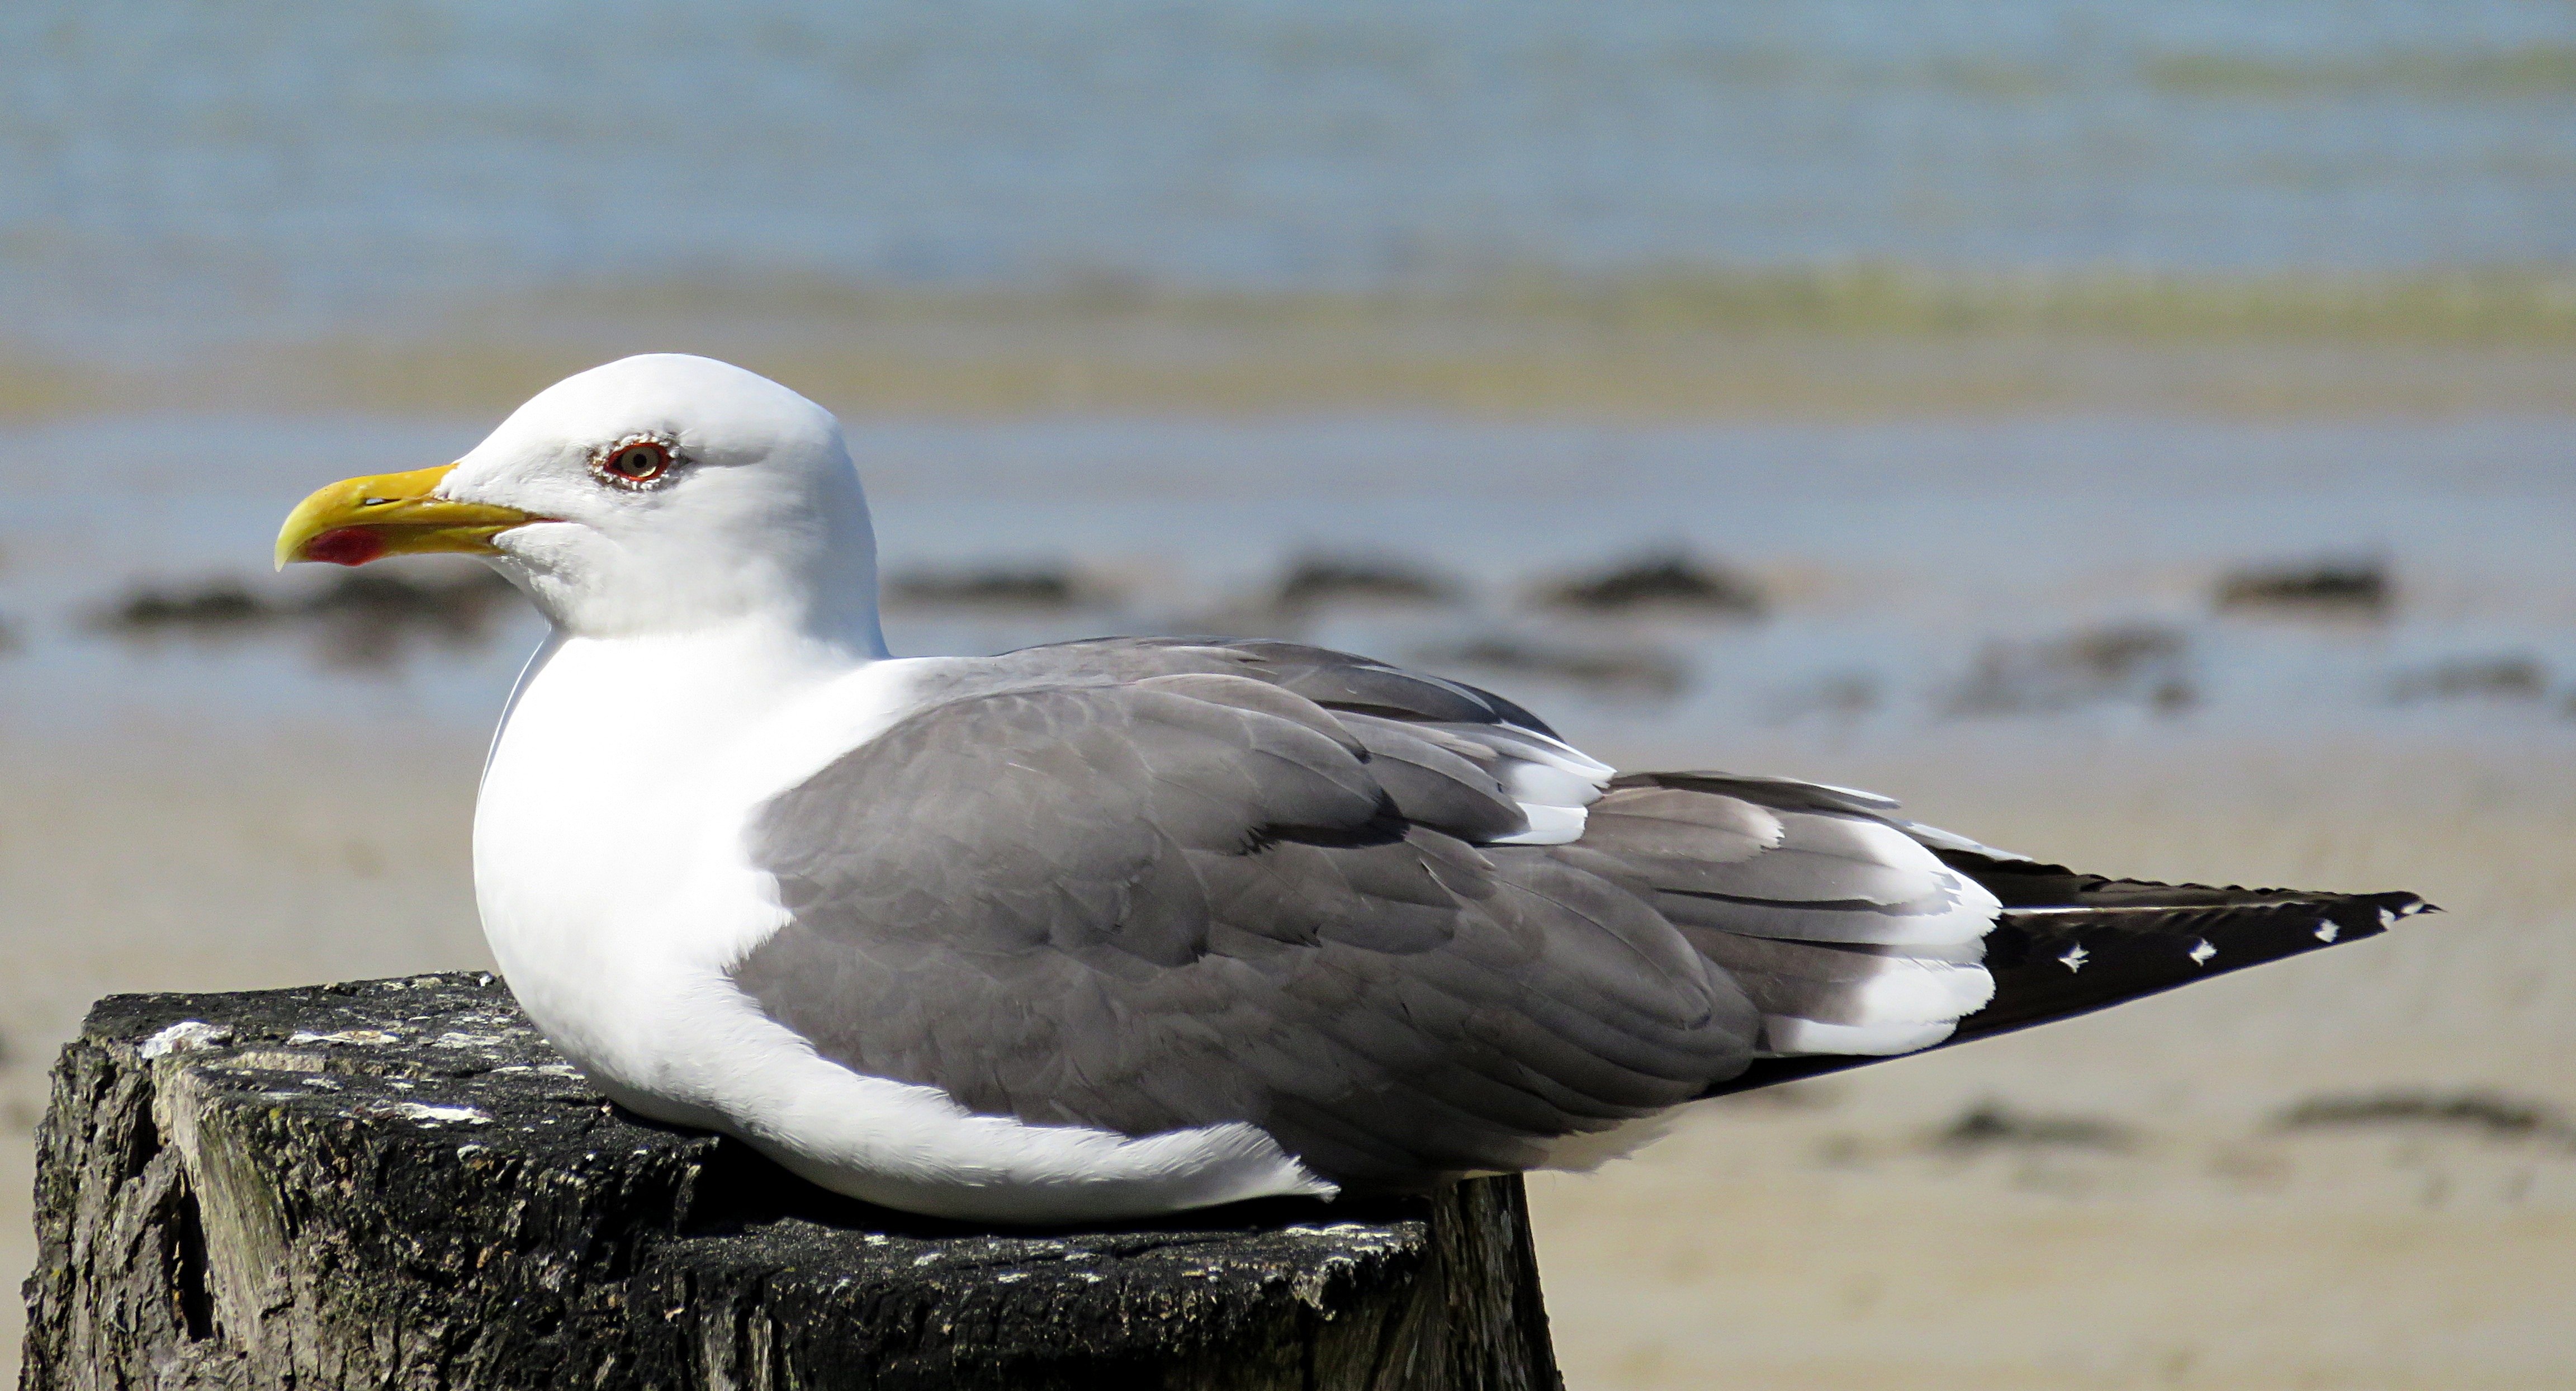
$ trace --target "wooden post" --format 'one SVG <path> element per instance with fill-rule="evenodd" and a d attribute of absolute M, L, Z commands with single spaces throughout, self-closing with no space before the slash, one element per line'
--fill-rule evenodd
<path fill-rule="evenodd" d="M 22 1391 L 104 1388 L 1013 1388 L 1335 1388 L 1539 1391 L 1558 1387 L 1518 1179 L 1474 1180 L 1433 1199 L 1252 1205 L 1107 1230 L 989 1233 L 822 1195 L 730 1140 L 656 1126 L 607 1107 L 536 1033 L 495 979 L 479 972 L 232 995 L 111 997 L 60 1059 L 39 1141 L 37 1237 Z"/>

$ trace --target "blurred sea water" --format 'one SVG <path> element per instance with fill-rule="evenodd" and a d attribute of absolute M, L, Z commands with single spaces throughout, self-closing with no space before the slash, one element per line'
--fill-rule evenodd
<path fill-rule="evenodd" d="M 249 337 L 408 332 L 468 306 L 584 288 L 717 283 L 1016 290 L 1106 284 L 1203 291 L 1393 290 L 1529 277 L 1735 276 L 1853 265 L 2006 275 L 1994 295 L 2080 274 L 2397 276 L 2506 269 L 2558 276 L 2576 252 L 2576 11 L 2554 0 L 2437 3 L 1808 0 L 1753 6 L 1638 0 L 1613 6 L 1012 0 L 846 6 L 779 0 L 728 6 L 450 3 L 211 5 L 32 1 L 0 9 L 0 45 L 15 56 L 0 92 L 0 295 L 13 341 L 76 353 L 148 353 Z"/>
<path fill-rule="evenodd" d="M 1605 737 L 1680 746 L 1755 725 L 1841 738 L 2019 717 L 2063 733 L 2130 722 L 2253 730 L 2462 728 L 2540 739 L 2574 728 L 2576 580 L 2564 544 L 2576 337 L 2576 7 L 2540 0 L 2433 3 L 1802 0 L 1767 6 L 1271 3 L 666 4 L 290 3 L 254 8 L 35 0 L 0 11 L 0 308 L 0 486 L 31 505 L 0 515 L 0 613 L 17 727 L 93 730 L 137 707 L 256 721 L 485 718 L 530 639 L 524 615 L 389 662 L 336 663 L 276 626 L 245 640 L 112 640 L 101 621 L 136 588 L 230 583 L 291 602 L 321 579 L 258 574 L 273 519 L 319 480 L 455 458 L 510 404 L 568 368 L 640 348 L 697 345 L 759 365 L 843 411 L 896 568 L 1038 565 L 1086 578 L 1086 601 L 1044 613 L 897 610 L 892 630 L 911 650 L 978 650 L 1105 631 L 1247 628 L 1345 644 L 1521 690 Z M 1653 551 L 1742 568 L 1769 598 L 1759 622 L 1568 617 L 1532 607 L 1535 586 Z M 2218 613 L 2213 597 L 2231 566 L 2323 562 L 2383 569 L 2395 600 L 2375 621 L 2320 624 Z M 1301 555 L 1370 559 L 1453 580 L 1446 605 L 1287 610 L 1254 602 Z"/>
<path fill-rule="evenodd" d="M 1576 733 L 1722 749 L 1746 728 L 1903 739 L 1946 724 L 2037 718 L 2052 737 L 2084 737 L 2143 723 L 2287 738 L 2449 728 L 2512 740 L 2576 741 L 2576 549 L 2564 544 L 2576 492 L 2563 424 L 2551 419 L 2261 423 L 2128 418 L 1648 426 L 1495 424 L 1424 417 L 1231 421 L 1075 418 L 1010 421 L 854 420 L 849 437 L 875 503 L 886 570 L 895 577 L 1031 571 L 1060 577 L 1075 592 L 1059 603 L 892 603 L 888 623 L 899 652 L 978 651 L 1113 632 L 1229 632 L 1293 636 L 1420 664 L 1514 692 Z M 259 572 L 278 517 L 318 480 L 455 458 L 481 433 L 467 421 L 185 416 L 47 423 L 0 438 L 0 485 L 26 504 L 0 520 L 17 640 L 15 722 L 72 733 L 148 713 L 182 687 L 195 717 L 269 728 L 306 721 L 416 719 L 468 730 L 488 723 L 536 629 L 527 612 L 461 640 L 334 662 L 334 630 L 236 632 L 218 622 L 110 637 L 103 622 L 136 584 L 173 593 L 221 579 L 285 601 L 339 577 L 312 566 L 272 581 Z M 1738 569 L 1761 596 L 1763 613 L 1567 612 L 1538 602 L 1548 583 L 1665 553 Z M 2358 613 L 2222 609 L 2221 580 L 2250 564 L 2357 566 L 2386 576 L 2387 606 Z M 1317 557 L 1407 571 L 1444 592 L 1433 602 L 1282 602 L 1279 587 L 1295 563 Z"/>

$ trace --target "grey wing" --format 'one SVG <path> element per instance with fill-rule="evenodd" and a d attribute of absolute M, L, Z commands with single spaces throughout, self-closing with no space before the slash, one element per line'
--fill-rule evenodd
<path fill-rule="evenodd" d="M 755 856 L 777 879 L 791 922 L 739 964 L 735 980 L 772 1016 L 853 1070 L 941 1087 L 975 1111 L 1138 1134 L 1238 1120 L 1259 1124 L 1318 1173 L 1348 1186 L 1413 1187 L 1462 1172 L 1532 1167 L 1555 1137 L 1606 1129 L 1689 1099 L 1745 1067 L 1757 1049 L 1758 1012 L 1735 982 L 1650 900 L 1658 890 L 1626 864 L 1583 846 L 1479 846 L 1525 821 L 1456 725 L 1495 710 L 1423 709 L 1418 691 L 1367 692 L 1373 712 L 1328 710 L 1297 689 L 1324 681 L 1310 672 L 1275 681 L 1236 669 L 968 693 L 921 711 L 768 805 L 753 832 Z"/>
<path fill-rule="evenodd" d="M 1553 739 L 1556 733 L 1531 712 L 1499 695 L 1459 682 L 1405 670 L 1371 658 L 1282 640 L 1215 637 L 1124 637 L 1073 641 L 1019 649 L 993 658 L 959 660 L 944 681 L 951 696 L 1033 685 L 1111 684 L 1181 673 L 1236 675 L 1280 686 L 1328 709 L 1419 722 L 1465 725 L 1506 725 Z"/>
<path fill-rule="evenodd" d="M 1030 650 L 943 667 L 919 712 L 766 806 L 751 838 L 792 919 L 737 966 L 736 981 L 773 1016 L 852 1069 L 941 1087 L 976 1111 L 1139 1134 L 1231 1121 L 1258 1123 L 1319 1174 L 1350 1187 L 1420 1186 L 1460 1172 L 1525 1168 L 1569 1152 L 1551 1141 L 1600 1132 L 1698 1096 L 2021 1026 L 2367 933 L 2422 905 L 2410 895 L 2344 896 L 2112 883 L 2029 862 L 1900 818 L 1888 799 L 1816 784 L 1706 772 L 1611 775 L 1516 706 L 1473 688 L 1294 643 L 1119 638 Z"/>
<path fill-rule="evenodd" d="M 988 658 L 957 660 L 927 682 L 929 702 L 1036 687 L 1111 686 L 1182 674 L 1231 676 L 1272 685 L 1333 714 L 1368 750 L 1378 776 L 1411 814 L 1418 813 L 1413 798 L 1450 800 L 1458 784 L 1499 791 L 1517 810 L 1508 828 L 1481 820 L 1453 825 L 1426 806 L 1424 819 L 1480 840 L 1550 843 L 1571 839 L 1582 827 L 1581 809 L 1600 796 L 1615 771 L 1562 742 L 1543 720 L 1493 692 L 1354 655 L 1280 640 L 1203 637 L 1101 638 L 1040 646 Z"/>

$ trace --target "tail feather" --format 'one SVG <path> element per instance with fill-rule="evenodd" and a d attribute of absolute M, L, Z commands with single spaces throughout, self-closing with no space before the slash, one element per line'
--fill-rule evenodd
<path fill-rule="evenodd" d="M 1865 793 L 1794 781 L 1698 771 L 1619 776 L 1589 811 L 1582 847 L 1634 880 L 1655 908 L 1758 1009 L 1762 1021 L 1755 1047 L 1763 1055 L 1820 1053 L 1882 1056 L 1918 1050 L 1946 1037 L 1960 1017 L 1985 1004 L 1990 986 L 1981 961 L 2001 904 L 1973 880 L 1943 863 L 1916 833 L 1884 814 L 1897 804 Z"/>
<path fill-rule="evenodd" d="M 2066 867 L 1934 844 L 1939 859 L 1992 892 L 2004 910 L 1985 940 L 1985 966 L 1995 982 L 1991 1001 L 1962 1019 L 1940 1048 L 2082 1014 L 2232 971 L 2379 934 L 2400 919 L 2436 909 L 2411 892 L 2342 893 L 2164 884 L 2079 873 Z M 1879 1061 L 1876 1057 L 1809 1054 L 1757 1059 L 1747 1071 L 1709 1089 L 1708 1097 L 1743 1091 Z"/>

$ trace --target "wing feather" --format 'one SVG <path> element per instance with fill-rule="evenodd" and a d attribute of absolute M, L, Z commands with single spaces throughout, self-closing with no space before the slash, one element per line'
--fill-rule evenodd
<path fill-rule="evenodd" d="M 752 839 L 792 921 L 735 968 L 737 984 L 824 1054 L 858 1070 L 941 1087 L 977 1111 L 1137 1134 L 1238 1120 L 1262 1125 L 1311 1167 L 1344 1186 L 1413 1187 L 1460 1172 L 1534 1165 L 1560 1137 L 1606 1131 L 1721 1085 L 1760 1053 L 1896 1051 L 1936 1041 L 1992 987 L 1978 960 L 1993 898 L 1938 859 L 1885 799 L 1833 787 L 1702 772 L 1617 778 L 1513 704 L 1484 691 L 1293 643 L 1131 638 L 1062 645 L 945 667 L 920 711 L 768 804 Z"/>
<path fill-rule="evenodd" d="M 792 920 L 736 967 L 735 981 L 774 1017 L 853 1069 L 941 1087 L 975 1110 L 1139 1133 L 1247 1119 L 1337 1183 L 1399 1187 L 1538 1161 L 1546 1140 L 1628 1121 L 1688 1098 L 1748 1062 L 1756 1028 L 1752 1003 L 1647 902 L 1612 879 L 1541 849 L 1480 849 L 1463 837 L 1508 828 L 1519 815 L 1483 770 L 1382 715 L 1342 720 L 1286 688 L 1213 673 L 1164 673 L 1165 679 L 1000 690 L 946 701 L 909 718 L 767 806 L 752 841 Z"/>

